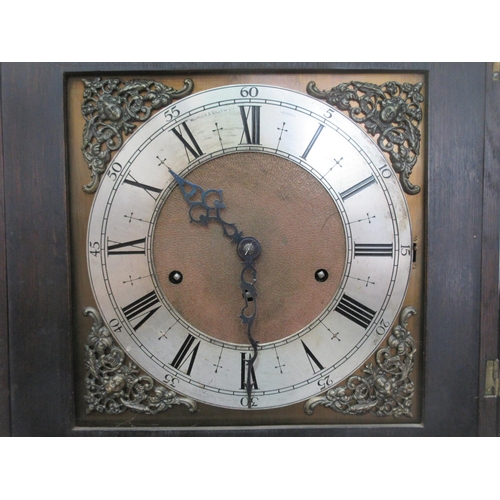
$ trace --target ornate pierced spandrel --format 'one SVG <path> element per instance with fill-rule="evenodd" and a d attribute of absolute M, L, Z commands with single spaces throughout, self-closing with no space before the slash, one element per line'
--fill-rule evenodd
<path fill-rule="evenodd" d="M 182 98 L 190 94 L 195 86 L 191 79 L 185 79 L 183 87 L 178 90 L 153 80 L 136 80 L 124 81 L 118 78 L 108 79 L 95 78 L 93 79 L 83 79 L 84 87 L 83 102 L 81 108 L 86 122 L 84 129 L 81 150 L 91 172 L 91 182 L 82 188 L 88 193 L 94 193 L 98 186 L 101 175 L 105 170 L 111 158 L 111 154 L 122 146 L 124 137 L 134 131 L 138 124 L 148 119 L 153 111 L 161 109 L 171 104 L 173 100 Z"/>
<path fill-rule="evenodd" d="M 409 305 L 401 311 L 399 324 L 393 327 L 392 334 L 388 337 L 387 346 L 377 351 L 376 356 L 377 367 L 370 363 L 365 366 L 361 375 L 355 375 L 348 378 L 346 385 L 334 387 L 322 395 L 311 398 L 304 405 L 305 414 L 312 415 L 315 407 L 320 405 L 346 415 L 361 415 L 369 413 L 379 417 L 392 416 L 397 418 L 402 416 L 413 417 L 411 410 L 414 393 L 414 385 L 410 378 L 414 365 L 414 341 L 408 328 L 408 322 L 410 317 L 416 314 L 416 310 Z"/>
<path fill-rule="evenodd" d="M 382 151 L 388 154 L 394 171 L 399 174 L 402 187 L 405 192 L 412 195 L 418 194 L 422 188 L 413 184 L 409 179 L 420 153 L 421 134 L 419 128 L 423 115 L 421 107 L 424 98 L 421 92 L 423 85 L 422 81 L 416 84 L 400 83 L 392 81 L 379 85 L 355 81 L 340 84 L 328 91 L 320 91 L 317 87 L 315 81 L 310 81 L 307 86 L 307 92 L 312 96 L 324 100 L 332 106 L 342 111 L 348 111 L 350 118 L 359 124 L 363 124 L 367 132 L 374 137 L 378 135 L 377 142 Z"/>
<path fill-rule="evenodd" d="M 87 404 L 86 413 L 98 412 L 110 414 L 120 414 L 128 410 L 145 414 L 155 414 L 166 411 L 176 406 L 182 405 L 187 407 L 190 413 L 197 412 L 197 403 L 189 398 L 181 397 L 166 387 L 156 383 L 151 377 L 141 373 L 137 366 L 128 359 L 122 349 L 117 346 L 109 330 L 104 324 L 100 314 L 94 307 L 87 307 L 82 314 L 92 317 L 94 321 L 87 341 L 85 366 L 87 370 L 85 382 L 86 392 L 84 399 Z"/>

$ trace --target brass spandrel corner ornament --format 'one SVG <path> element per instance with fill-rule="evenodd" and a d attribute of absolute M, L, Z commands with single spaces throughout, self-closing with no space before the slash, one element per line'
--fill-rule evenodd
<path fill-rule="evenodd" d="M 421 82 L 414 85 L 409 83 L 387 82 L 381 85 L 353 81 L 341 84 L 328 91 L 320 91 L 312 80 L 307 86 L 307 92 L 312 96 L 324 100 L 332 106 L 344 111 L 348 111 L 351 119 L 358 123 L 363 124 L 368 133 L 373 136 L 378 135 L 377 142 L 382 151 L 388 153 L 394 170 L 400 175 L 400 181 L 404 191 L 408 194 L 413 195 L 418 194 L 421 188 L 411 183 L 409 178 L 420 153 L 420 146 L 421 134 L 419 130 L 419 126 L 422 120 L 422 110 L 420 105 L 424 100 L 421 90 L 423 86 Z"/>
<path fill-rule="evenodd" d="M 120 414 L 128 410 L 146 414 L 155 414 L 169 410 L 174 406 L 185 405 L 191 413 L 197 412 L 197 403 L 192 399 L 185 397 L 181 397 L 164 386 L 158 384 L 149 376 L 142 374 L 136 365 L 127 359 L 123 350 L 115 344 L 113 337 L 103 322 L 101 315 L 95 308 L 87 307 L 84 311 L 85 315 L 93 318 L 94 322 L 87 341 L 85 365 L 87 369 L 85 382 L 87 393 L 83 398 L 87 404 L 87 413 L 98 412 L 112 414 Z"/>
<path fill-rule="evenodd" d="M 83 134 L 82 152 L 91 172 L 91 182 L 83 188 L 86 193 L 94 193 L 99 185 L 100 176 L 105 170 L 111 158 L 111 153 L 119 149 L 123 142 L 123 135 L 128 135 L 136 129 L 136 124 L 147 120 L 151 115 L 152 111 L 163 108 L 171 104 L 173 100 L 182 98 L 190 94 L 194 87 L 192 79 L 184 79 L 184 86 L 178 90 L 167 86 L 157 81 L 136 79 L 128 81 L 124 81 L 117 78 L 107 79 L 96 78 L 91 80 L 87 79 L 82 80 L 85 87 L 83 96 L 82 113 L 86 121 Z"/>
<path fill-rule="evenodd" d="M 387 346 L 377 351 L 376 357 L 377 367 L 370 363 L 364 366 L 363 375 L 355 375 L 348 378 L 346 385 L 334 387 L 322 395 L 309 399 L 304 406 L 305 413 L 311 415 L 315 407 L 320 405 L 346 415 L 361 415 L 370 413 L 379 417 L 392 416 L 397 418 L 403 416 L 412 417 L 411 409 L 414 392 L 414 385 L 410 378 L 414 365 L 414 341 L 407 327 L 409 318 L 417 313 L 413 307 L 408 306 L 401 311 L 399 324 L 395 326 L 387 341 Z"/>

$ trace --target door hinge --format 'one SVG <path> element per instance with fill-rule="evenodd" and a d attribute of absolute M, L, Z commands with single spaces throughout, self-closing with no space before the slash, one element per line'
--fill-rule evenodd
<path fill-rule="evenodd" d="M 500 397 L 500 362 L 497 358 L 496 360 L 486 360 L 485 390 L 484 392 L 485 396 Z"/>
<path fill-rule="evenodd" d="M 493 62 L 492 75 L 494 81 L 499 81 L 500 79 L 500 62 Z"/>

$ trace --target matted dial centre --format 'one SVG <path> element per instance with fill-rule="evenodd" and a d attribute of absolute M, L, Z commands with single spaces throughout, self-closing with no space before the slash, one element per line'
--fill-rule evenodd
<path fill-rule="evenodd" d="M 246 330 L 239 317 L 244 303 L 240 287 L 240 276 L 245 256 L 251 255 L 257 274 L 255 285 L 258 299 L 258 311 L 254 325 L 254 337 L 261 343 L 276 341 L 291 335 L 305 327 L 321 314 L 331 301 L 341 282 L 346 259 L 346 239 L 340 215 L 334 201 L 320 182 L 298 165 L 286 159 L 268 154 L 250 152 L 227 155 L 207 162 L 187 175 L 186 179 L 207 189 L 222 189 L 225 208 L 220 212 L 225 221 L 236 224 L 244 237 L 236 249 L 234 243 L 224 236 L 220 224 L 210 223 L 206 226 L 190 223 L 186 203 L 179 189 L 175 188 L 166 200 L 156 223 L 153 246 L 154 265 L 161 289 L 172 306 L 183 319 L 199 330 L 219 340 L 240 344 L 246 344 Z M 180 284 L 172 283 L 168 276 L 174 270 L 181 272 L 183 278 Z M 320 283 L 315 275 L 319 268 L 328 271 L 328 279 Z"/>

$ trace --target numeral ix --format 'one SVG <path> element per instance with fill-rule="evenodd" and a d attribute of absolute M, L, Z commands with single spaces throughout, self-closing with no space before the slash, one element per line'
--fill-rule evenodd
<path fill-rule="evenodd" d="M 108 237 L 107 254 L 108 256 L 113 255 L 121 255 L 140 254 L 145 255 L 145 238 L 143 238 L 126 242 L 120 243 L 115 242 L 114 244 L 110 245 L 109 243 L 109 239 Z"/>

